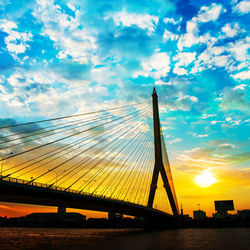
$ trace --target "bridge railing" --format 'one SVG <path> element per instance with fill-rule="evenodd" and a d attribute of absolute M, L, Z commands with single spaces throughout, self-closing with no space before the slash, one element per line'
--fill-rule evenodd
<path fill-rule="evenodd" d="M 115 198 L 103 196 L 91 193 L 83 192 L 79 192 L 78 190 L 63 188 L 64 187 L 52 186 L 50 185 L 37 182 L 32 182 L 27 180 L 21 179 L 5 176 L 0 176 L 0 181 L 9 182 L 27 185 L 41 188 L 45 188 L 60 191 L 65 192 L 74 193 L 82 195 L 94 197 L 99 198 L 104 198 L 110 200 L 119 201 L 124 203 L 128 203 L 134 205 L 142 207 L 146 207 L 145 206 L 133 203 L 132 202 L 119 200 Z M 153 210 L 157 210 L 159 209 L 155 209 Z"/>
<path fill-rule="evenodd" d="M 0 180 L 9 182 L 22 184 L 32 186 L 38 187 L 47 188 L 55 190 L 68 192 L 73 193 L 77 193 L 85 195 L 97 196 L 94 194 L 83 192 L 80 193 L 79 191 L 73 189 L 69 189 L 61 187 L 55 186 L 50 186 L 52 185 L 36 182 L 32 182 L 27 180 L 21 179 L 10 177 L 2 176 L 1 178 L 0 176 Z"/>

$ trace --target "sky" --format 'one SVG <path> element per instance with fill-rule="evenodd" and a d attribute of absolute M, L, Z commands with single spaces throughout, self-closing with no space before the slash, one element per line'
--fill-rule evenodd
<path fill-rule="evenodd" d="M 196 0 L 122 0 L 70 0 L 66 1 L 42 0 L 0 0 L 0 122 L 7 118 L 14 119 L 18 122 L 25 122 L 80 113 L 141 102 L 151 98 L 152 90 L 155 85 L 159 96 L 160 118 L 173 175 L 177 197 L 185 212 L 190 214 L 197 208 L 197 204 L 210 215 L 214 210 L 214 199 L 234 199 L 236 209 L 250 209 L 249 122 L 250 105 L 249 82 L 250 77 L 249 64 L 249 23 L 250 1 L 226 0 L 222 1 Z M 0 203 L 0 215 L 24 214 L 32 210 L 32 206 L 25 206 Z M 207 172 L 214 177 L 213 182 L 209 187 L 198 186 L 194 178 Z"/>

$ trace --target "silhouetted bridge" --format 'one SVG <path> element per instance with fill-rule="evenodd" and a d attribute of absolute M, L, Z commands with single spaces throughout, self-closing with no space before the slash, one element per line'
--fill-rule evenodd
<path fill-rule="evenodd" d="M 0 201 L 84 209 L 107 212 L 118 212 L 124 214 L 173 223 L 173 215 L 177 216 L 179 211 L 168 159 L 160 124 L 157 95 L 155 89 L 152 96 L 153 102 L 153 115 L 149 101 L 134 105 L 88 113 L 21 124 L 17 124 L 11 119 L 5 119 L 6 124 L 0 126 L 1 166 L 0 193 Z M 157 194 L 157 184 L 163 188 Z"/>

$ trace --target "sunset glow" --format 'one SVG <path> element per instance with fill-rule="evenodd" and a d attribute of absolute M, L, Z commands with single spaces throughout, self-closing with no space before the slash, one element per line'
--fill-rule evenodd
<path fill-rule="evenodd" d="M 205 188 L 209 187 L 215 183 L 217 182 L 213 175 L 211 175 L 213 174 L 207 171 L 203 171 L 202 173 L 196 176 L 195 181 L 197 185 L 203 188 Z"/>
<path fill-rule="evenodd" d="M 192 214 L 198 203 L 210 216 L 214 211 L 214 200 L 225 199 L 234 200 L 235 210 L 250 209 L 250 165 L 249 126 L 250 89 L 249 52 L 250 47 L 249 28 L 249 1 L 243 0 L 218 1 L 174 0 L 139 1 L 121 0 L 0 0 L 0 128 L 0 164 L 2 176 L 15 178 L 73 190 L 147 205 L 155 161 L 152 114 L 152 93 L 154 86 L 158 96 L 160 123 L 169 161 L 167 172 L 173 174 L 169 181 L 174 185 L 179 207 L 181 203 L 185 213 Z M 40 211 L 56 211 L 56 207 L 49 207 L 0 202 L 0 216 L 18 216 Z M 171 207 L 160 176 L 153 206 L 169 212 Z M 29 123 L 29 131 L 14 125 Z M 94 218 L 95 212 L 83 211 Z M 68 119 L 55 120 L 61 117 L 72 117 Z M 49 120 L 40 124 L 31 122 Z M 64 136 L 65 141 L 55 141 Z M 88 118 L 80 115 L 90 113 Z"/>

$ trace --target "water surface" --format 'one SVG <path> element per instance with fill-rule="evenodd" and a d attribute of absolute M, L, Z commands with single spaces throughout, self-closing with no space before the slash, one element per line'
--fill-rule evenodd
<path fill-rule="evenodd" d="M 139 249 L 146 250 L 181 249 L 197 249 L 201 250 L 208 249 L 225 249 L 250 250 L 250 228 L 236 228 L 214 229 L 184 229 L 149 232 L 133 229 L 70 229 L 24 228 L 0 228 L 0 249 L 82 249 L 86 250 L 93 249 L 104 250 L 108 249 L 127 250 Z"/>

